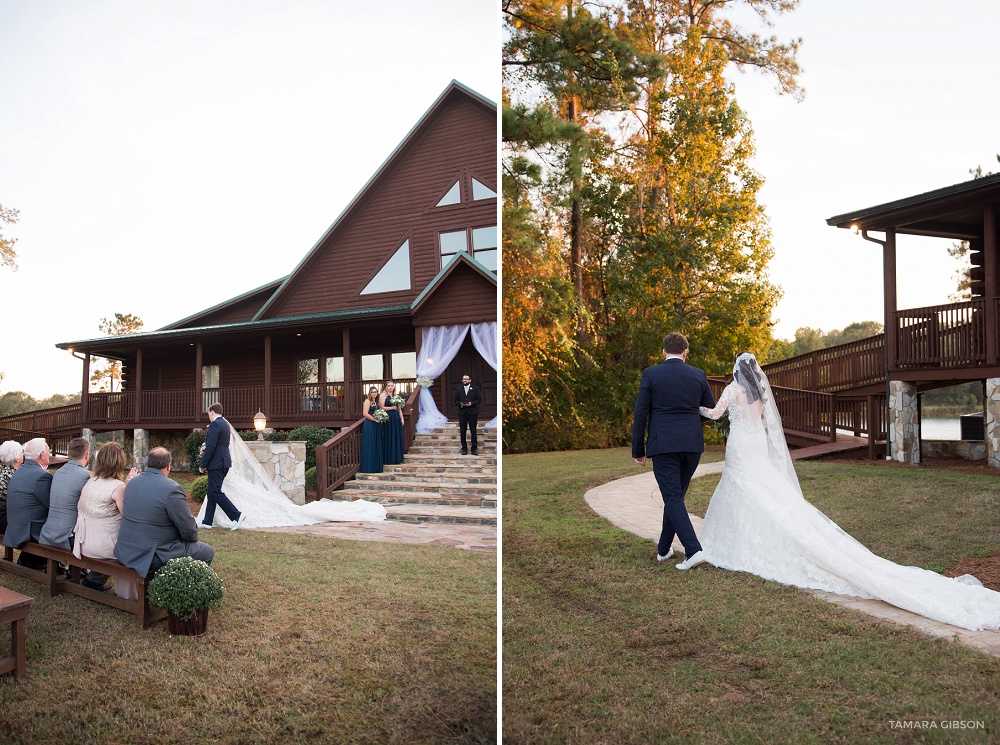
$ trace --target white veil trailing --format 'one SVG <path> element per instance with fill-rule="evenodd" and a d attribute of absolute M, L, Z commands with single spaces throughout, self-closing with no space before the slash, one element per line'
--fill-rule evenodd
<path fill-rule="evenodd" d="M 768 454 L 769 459 L 776 472 L 784 477 L 801 497 L 801 489 L 790 456 L 773 392 L 766 376 L 752 353 L 742 352 L 736 359 L 733 370 L 734 381 L 739 385 L 741 390 L 736 397 L 735 405 L 740 408 L 743 421 L 748 423 L 760 420 L 763 424 L 767 436 Z"/>
<path fill-rule="evenodd" d="M 305 525 L 330 521 L 381 521 L 386 519 L 386 509 L 380 504 L 363 500 L 347 501 L 319 500 L 303 505 L 296 505 L 277 487 L 230 423 L 230 449 L 232 465 L 223 484 L 223 492 L 246 517 L 242 527 L 255 528 Z M 232 523 L 221 509 L 217 508 L 213 525 L 231 528 Z M 199 524 L 203 522 L 206 506 L 204 501 L 197 517 Z"/>

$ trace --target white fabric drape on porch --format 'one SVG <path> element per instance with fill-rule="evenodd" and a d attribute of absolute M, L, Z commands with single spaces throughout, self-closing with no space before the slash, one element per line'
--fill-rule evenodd
<path fill-rule="evenodd" d="M 497 322 L 486 323 L 431 327 L 423 327 L 421 351 L 417 361 L 417 376 L 436 379 L 443 374 L 460 349 L 467 333 L 472 330 L 473 345 L 494 369 L 498 367 L 497 338 Z M 437 408 L 430 390 L 422 386 L 419 398 L 419 417 L 416 427 L 417 433 L 428 433 L 444 425 L 449 420 Z M 485 425 L 488 428 L 497 428 L 497 417 Z"/>

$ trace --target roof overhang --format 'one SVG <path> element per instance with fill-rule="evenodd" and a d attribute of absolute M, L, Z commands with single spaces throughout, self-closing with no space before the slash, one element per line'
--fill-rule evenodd
<path fill-rule="evenodd" d="M 207 337 L 215 338 L 312 327 L 324 325 L 404 317 L 408 318 L 413 314 L 409 305 L 374 308 L 272 318 L 263 320 L 180 329 L 162 330 L 61 343 L 55 344 L 57 348 L 115 359 L 123 359 L 139 345 L 183 343 L 203 340 Z"/>
<path fill-rule="evenodd" d="M 444 284 L 448 278 L 461 266 L 467 266 L 495 287 L 497 286 L 497 277 L 489 270 L 470 256 L 466 251 L 460 251 L 454 255 L 449 262 L 435 277 L 414 300 L 410 307 L 412 313 L 416 314 Z"/>
<path fill-rule="evenodd" d="M 1000 174 L 995 174 L 879 205 L 857 210 L 832 217 L 826 220 L 828 225 L 846 229 L 885 231 L 893 229 L 896 233 L 936 237 L 957 240 L 973 240 L 983 236 L 984 208 L 1000 201 Z"/>

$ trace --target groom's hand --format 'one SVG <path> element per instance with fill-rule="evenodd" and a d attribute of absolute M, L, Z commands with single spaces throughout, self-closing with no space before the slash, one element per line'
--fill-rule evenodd
<path fill-rule="evenodd" d="M 641 458 L 634 458 L 635 462 L 639 465 L 644 465 L 647 458 L 643 457 L 639 457 Z"/>

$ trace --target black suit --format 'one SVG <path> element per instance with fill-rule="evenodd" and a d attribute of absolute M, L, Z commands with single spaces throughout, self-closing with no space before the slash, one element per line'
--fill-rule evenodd
<path fill-rule="evenodd" d="M 471 431 L 472 451 L 476 452 L 478 447 L 477 440 L 477 429 L 478 407 L 482 402 L 480 393 L 476 385 L 470 385 L 467 393 L 465 384 L 461 384 L 455 389 L 454 404 L 459 407 L 459 425 L 461 441 L 461 446 L 464 453 L 467 449 L 466 427 L 470 427 Z M 461 405 L 467 403 L 472 405 L 466 406 Z"/>
<path fill-rule="evenodd" d="M 206 507 L 203 520 L 205 525 L 212 526 L 217 505 L 221 508 L 231 522 L 236 522 L 242 513 L 223 492 L 222 487 L 226 476 L 232 465 L 230 448 L 231 430 L 228 422 L 221 414 L 210 423 L 206 433 L 205 447 L 199 467 L 205 469 L 208 476 L 208 484 L 206 498 Z"/>
<path fill-rule="evenodd" d="M 644 370 L 634 413 L 632 453 L 634 458 L 650 457 L 664 504 L 662 529 L 658 545 L 658 555 L 666 555 L 676 533 L 689 558 L 702 549 L 689 517 L 683 500 L 704 448 L 702 420 L 698 407 L 714 408 L 715 403 L 704 371 L 687 365 L 680 358 L 670 358 L 660 364 Z"/>

